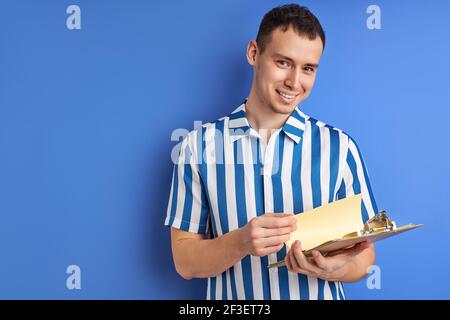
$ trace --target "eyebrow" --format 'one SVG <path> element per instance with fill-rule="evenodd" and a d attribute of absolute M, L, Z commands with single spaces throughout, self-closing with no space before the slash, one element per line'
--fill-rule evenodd
<path fill-rule="evenodd" d="M 293 63 L 295 62 L 294 60 L 288 57 L 278 53 L 276 53 L 272 56 L 279 58 L 287 60 Z M 314 68 L 318 68 L 318 64 L 311 63 L 307 63 L 306 66 L 312 67 Z"/>

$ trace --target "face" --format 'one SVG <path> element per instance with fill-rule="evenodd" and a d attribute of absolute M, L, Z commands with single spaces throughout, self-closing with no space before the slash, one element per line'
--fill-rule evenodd
<path fill-rule="evenodd" d="M 247 50 L 247 58 L 250 64 L 254 65 L 254 75 L 253 84 L 249 99 L 252 98 L 256 104 L 262 107 L 270 108 L 271 111 L 281 114 L 291 114 L 295 107 L 308 97 L 312 89 L 315 79 L 319 62 L 323 49 L 322 41 L 318 36 L 313 40 L 309 40 L 306 36 L 302 36 L 296 33 L 291 26 L 285 33 L 279 27 L 272 32 L 270 40 L 267 44 L 263 53 L 261 54 L 258 48 L 255 40 L 250 41 Z"/>

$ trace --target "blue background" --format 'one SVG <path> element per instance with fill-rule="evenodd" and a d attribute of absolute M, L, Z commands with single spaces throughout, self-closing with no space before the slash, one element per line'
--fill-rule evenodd
<path fill-rule="evenodd" d="M 171 133 L 178 128 L 193 129 L 194 120 L 208 122 L 228 114 L 249 94 L 253 70 L 246 62 L 245 51 L 248 40 L 255 38 L 262 15 L 282 1 L 235 0 L 201 1 L 34 1 L 0 0 L 0 298 L 52 299 L 181 299 L 205 299 L 206 280 L 185 281 L 176 274 L 171 257 L 169 229 L 163 226 L 169 193 L 172 166 L 170 152 L 179 141 L 171 141 Z M 377 244 L 377 263 L 381 269 L 381 290 L 368 290 L 365 280 L 345 286 L 349 299 L 409 299 L 450 298 L 449 245 L 449 133 L 447 126 L 450 110 L 448 90 L 449 58 L 449 1 L 331 1 L 303 1 L 319 18 L 327 34 L 327 45 L 312 94 L 301 107 L 305 113 L 344 130 L 355 138 L 363 153 L 379 207 L 387 210 L 398 224 L 424 223 L 425 227 Z M 366 9 L 371 3 L 380 6 L 382 30 L 368 30 Z M 71 3 L 81 7 L 81 30 L 68 30 L 66 9 Z M 68 290 L 66 268 L 73 263 L 81 268 L 81 290 Z"/>

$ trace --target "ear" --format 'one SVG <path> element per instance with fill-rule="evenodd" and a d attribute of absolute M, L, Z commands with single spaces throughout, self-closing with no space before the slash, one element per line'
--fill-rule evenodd
<path fill-rule="evenodd" d="M 257 59 L 258 53 L 259 53 L 257 45 L 256 40 L 250 40 L 247 46 L 247 53 L 246 51 L 247 60 L 250 65 L 254 65 Z"/>

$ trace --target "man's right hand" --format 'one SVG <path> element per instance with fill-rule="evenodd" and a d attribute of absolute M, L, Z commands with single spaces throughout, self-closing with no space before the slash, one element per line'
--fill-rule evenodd
<path fill-rule="evenodd" d="M 290 237 L 290 233 L 296 230 L 296 220 L 293 214 L 275 213 L 267 213 L 265 214 L 254 218 L 246 225 L 242 227 L 241 234 L 242 243 L 245 253 L 255 256 L 266 256 L 272 253 L 275 253 L 282 249 L 283 245 Z"/>

